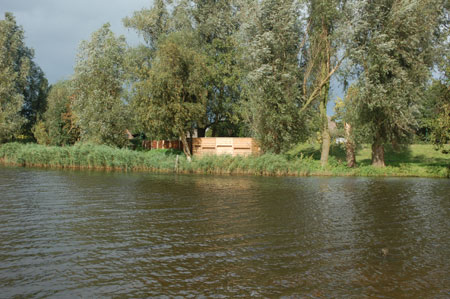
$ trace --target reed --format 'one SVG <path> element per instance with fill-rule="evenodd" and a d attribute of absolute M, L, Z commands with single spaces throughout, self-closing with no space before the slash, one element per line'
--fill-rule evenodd
<path fill-rule="evenodd" d="M 318 175 L 337 176 L 409 176 L 432 177 L 449 177 L 450 157 L 434 152 L 430 145 L 428 149 L 423 145 L 410 147 L 408 152 L 391 155 L 391 160 L 387 159 L 388 166 L 384 168 L 376 168 L 372 167 L 364 149 L 360 152 L 358 168 L 347 168 L 345 163 L 339 155 L 330 156 L 328 166 L 322 167 L 314 152 L 310 149 L 284 155 L 268 154 L 247 157 L 239 156 L 234 157 L 227 155 L 218 156 L 212 155 L 206 155 L 202 157 L 194 157 L 190 164 L 182 153 L 169 150 L 136 151 L 111 147 L 103 145 L 83 144 L 67 147 L 44 146 L 35 144 L 7 143 L 0 146 L 0 161 L 5 164 L 22 166 L 37 167 L 116 170 L 127 171 L 145 171 L 218 174 L 242 174 L 279 176 L 283 175 L 296 176 Z M 175 165 L 178 154 L 178 161 Z"/>

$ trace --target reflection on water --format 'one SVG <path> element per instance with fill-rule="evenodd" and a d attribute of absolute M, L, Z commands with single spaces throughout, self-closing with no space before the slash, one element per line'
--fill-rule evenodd
<path fill-rule="evenodd" d="M 450 295 L 449 267 L 450 253 L 449 239 L 450 184 L 448 180 L 424 179 L 326 178 L 275 178 L 219 176 L 164 175 L 40 170 L 16 168 L 0 168 L 0 297 L 23 296 L 41 297 L 106 296 L 122 296 L 139 297 L 163 295 L 192 297 L 203 296 L 247 296 L 353 297 L 357 298 L 372 297 L 446 297 Z M 383 256 L 381 248 L 389 248 L 389 255 Z"/>

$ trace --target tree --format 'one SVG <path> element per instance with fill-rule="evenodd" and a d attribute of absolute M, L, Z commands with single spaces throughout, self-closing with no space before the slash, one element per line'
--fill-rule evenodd
<path fill-rule="evenodd" d="M 34 52 L 24 44 L 24 33 L 22 28 L 16 24 L 14 16 L 10 13 L 5 13 L 5 20 L 0 20 L 0 142 L 10 140 L 20 133 L 31 134 L 31 126 L 38 120 L 38 115 L 44 111 L 45 107 L 45 100 L 47 89 L 47 81 L 41 69 L 33 62 Z"/>
<path fill-rule="evenodd" d="M 341 47 L 342 42 L 342 28 L 345 27 L 345 1 L 337 0 L 312 0 L 307 2 L 308 11 L 307 28 L 306 36 L 303 42 L 303 58 L 305 62 L 305 67 L 303 77 L 303 103 L 302 112 L 310 106 L 313 102 L 318 102 L 318 106 L 320 118 L 320 125 L 322 141 L 321 160 L 322 167 L 327 164 L 331 142 L 331 138 L 328 126 L 327 105 L 329 101 L 330 81 L 331 77 L 339 68 L 343 60 L 346 56 L 346 53 L 339 53 L 339 50 L 344 51 Z"/>
<path fill-rule="evenodd" d="M 47 103 L 47 98 L 49 90 L 49 85 L 44 73 L 39 66 L 38 66 L 31 60 L 30 69 L 29 74 L 27 78 L 27 83 L 25 87 L 23 92 L 24 96 L 24 102 L 21 113 L 25 117 L 26 121 L 22 129 L 22 133 L 26 136 L 33 136 L 32 129 L 35 124 L 40 120 L 41 120 L 46 109 Z M 35 55 L 33 53 L 30 49 L 30 54 L 29 54 L 31 58 Z"/>
<path fill-rule="evenodd" d="M 197 39 L 198 48 L 206 53 L 209 78 L 205 78 L 209 89 L 207 109 L 203 118 L 197 125 L 196 129 L 200 137 L 204 136 L 206 129 L 211 128 L 214 136 L 221 134 L 225 127 L 226 135 L 235 135 L 239 129 L 237 123 L 239 114 L 236 108 L 240 93 L 239 87 L 240 79 L 240 72 L 238 60 L 238 53 L 239 49 L 234 34 L 237 29 L 238 23 L 235 11 L 236 7 L 231 0 L 218 1 L 208 0 L 183 0 L 170 2 L 172 10 L 168 11 L 166 1 L 161 0 L 155 2 L 151 9 L 143 9 L 135 13 L 132 17 L 123 19 L 127 27 L 136 29 L 144 38 L 146 46 L 134 49 L 134 60 L 139 61 L 145 60 L 144 69 L 151 68 L 155 53 L 158 49 L 158 43 L 171 33 L 176 32 L 187 32 L 194 33 L 191 37 Z M 147 79 L 147 75 L 141 66 L 134 78 L 134 82 Z"/>
<path fill-rule="evenodd" d="M 35 137 L 40 144 L 48 144 L 61 146 L 68 145 L 73 145 L 79 138 L 79 128 L 76 126 L 74 116 L 72 112 L 72 107 L 74 99 L 72 83 L 69 79 L 55 83 L 50 89 L 47 100 L 47 109 L 43 115 L 42 121 L 38 122 L 34 129 Z"/>
<path fill-rule="evenodd" d="M 299 21 L 299 9 L 297 1 L 291 0 L 276 1 L 272 0 L 266 0 L 255 4 L 254 19 L 249 20 L 246 30 L 247 41 L 244 62 L 248 68 L 248 74 L 245 79 L 244 93 L 247 100 L 245 107 L 245 118 L 263 150 L 279 153 L 298 141 L 302 131 L 302 122 L 299 116 L 299 109 L 301 100 L 299 78 L 299 61 L 298 56 L 300 48 L 301 29 Z"/>
<path fill-rule="evenodd" d="M 357 86 L 353 85 L 348 88 L 344 99 L 338 98 L 335 105 L 335 113 L 334 117 L 337 121 L 343 131 L 345 139 L 345 145 L 347 165 L 349 167 L 356 167 L 356 153 L 361 144 L 370 141 L 368 126 L 360 122 L 357 107 L 358 96 L 359 92 Z"/>
<path fill-rule="evenodd" d="M 164 0 L 156 0 L 153 5 L 151 9 L 143 9 L 139 11 L 134 12 L 133 16 L 124 18 L 123 22 L 126 27 L 135 29 L 144 39 L 148 47 L 154 51 L 156 50 L 159 38 L 163 36 L 169 32 L 171 27 L 170 19 L 170 15 L 167 9 L 166 4 Z"/>
<path fill-rule="evenodd" d="M 209 88 L 207 108 L 207 112 L 202 123 L 199 126 L 198 131 L 199 137 L 204 137 L 206 128 L 210 128 L 212 132 L 211 136 L 235 136 L 239 134 L 240 128 L 238 123 L 240 114 L 238 110 L 240 97 L 240 85 L 242 77 L 242 71 L 239 63 L 240 49 L 236 36 L 240 21 L 237 15 L 237 9 L 232 0 L 215 1 L 213 0 L 193 0 L 190 13 L 194 22 L 192 26 L 196 31 L 199 38 L 200 47 L 204 50 L 208 59 L 207 61 L 210 74 L 207 84 Z"/>
<path fill-rule="evenodd" d="M 81 141 L 118 146 L 124 146 L 128 143 L 125 133 L 127 126 L 127 107 L 123 101 L 124 67 L 124 59 L 126 51 L 125 37 L 121 36 L 116 38 L 109 25 L 106 24 L 92 34 L 90 41 L 85 41 L 81 43 L 73 79 L 74 93 L 73 111 L 76 125 L 80 130 Z"/>
<path fill-rule="evenodd" d="M 444 0 L 417 0 L 411 1 L 385 0 L 357 1 L 354 8 L 356 15 L 354 22 L 355 29 L 351 46 L 353 50 L 351 56 L 359 76 L 356 85 L 359 91 L 356 102 L 360 123 L 368 125 L 372 138 L 372 165 L 381 167 L 385 166 L 384 157 L 384 143 L 389 142 L 402 142 L 413 132 L 412 128 L 416 123 L 416 117 L 422 92 L 430 75 L 430 68 L 433 63 L 434 38 L 433 34 L 439 26 L 439 21 Z"/>
<path fill-rule="evenodd" d="M 450 71 L 450 42 L 449 38 L 450 28 L 450 20 L 449 16 L 450 2 L 446 1 L 443 7 L 443 12 L 441 16 L 441 24 L 434 34 L 437 38 L 437 54 L 434 56 L 437 58 L 436 65 L 441 77 L 437 79 L 433 80 L 432 84 L 428 87 L 426 94 L 427 103 L 425 105 L 425 122 L 431 132 L 430 138 L 434 145 L 444 153 L 450 153 Z"/>
<path fill-rule="evenodd" d="M 347 167 L 352 168 L 356 166 L 356 145 L 354 131 L 353 133 L 354 124 L 352 121 L 352 101 L 351 92 L 348 92 L 344 100 L 338 98 L 335 104 L 335 119 L 339 120 L 338 126 L 340 125 L 341 129 L 343 129 L 345 141 L 345 149 L 346 153 Z"/>
<path fill-rule="evenodd" d="M 178 136 L 183 144 L 183 150 L 187 158 L 191 160 L 191 153 L 187 138 L 189 131 L 192 137 L 193 130 L 203 119 L 206 112 L 206 106 L 208 91 L 205 80 L 208 76 L 208 70 L 205 57 L 195 44 L 196 39 L 191 32 L 175 32 L 170 34 L 160 43 L 147 79 L 139 82 L 135 85 L 135 93 L 134 104 L 143 124 L 145 124 L 147 132 L 151 132 L 153 136 L 169 137 Z"/>
<path fill-rule="evenodd" d="M 429 98 L 429 105 L 426 113 L 426 117 L 424 121 L 426 126 L 430 131 L 430 139 L 437 149 L 441 149 L 443 153 L 450 153 L 450 148 L 449 144 L 450 140 L 450 81 L 447 76 L 447 81 L 435 80 L 428 90 L 426 94 Z"/>

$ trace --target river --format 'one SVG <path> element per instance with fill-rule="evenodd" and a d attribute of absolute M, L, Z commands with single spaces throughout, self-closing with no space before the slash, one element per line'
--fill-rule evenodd
<path fill-rule="evenodd" d="M 380 297 L 403 298 L 445 298 L 450 296 L 450 181 L 446 179 L 397 178 L 289 177 L 215 176 L 71 171 L 0 167 L 0 297 L 126 297 L 178 296 L 187 297 L 238 297 L 365 298 Z"/>

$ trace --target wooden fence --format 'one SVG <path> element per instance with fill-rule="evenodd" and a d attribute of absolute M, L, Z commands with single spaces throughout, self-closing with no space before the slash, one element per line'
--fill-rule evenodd
<path fill-rule="evenodd" d="M 192 144 L 193 155 L 201 156 L 207 154 L 214 154 L 218 155 L 223 154 L 228 154 L 233 156 L 240 155 L 246 155 L 257 154 L 261 151 L 253 138 L 244 138 L 222 137 L 207 137 L 203 138 L 194 138 Z"/>
<path fill-rule="evenodd" d="M 233 156 L 240 155 L 246 155 L 257 154 L 261 151 L 253 138 L 222 137 L 206 137 L 202 138 L 192 138 L 191 150 L 193 155 L 199 156 L 207 154 L 217 155 L 228 154 Z M 155 140 L 143 141 L 143 147 L 147 149 L 174 149 L 183 150 L 183 145 L 181 141 Z"/>
<path fill-rule="evenodd" d="M 144 140 L 142 143 L 143 148 L 148 149 L 175 149 L 182 150 L 182 142 L 178 140 L 173 141 L 163 140 Z"/>

